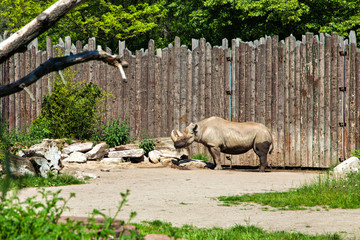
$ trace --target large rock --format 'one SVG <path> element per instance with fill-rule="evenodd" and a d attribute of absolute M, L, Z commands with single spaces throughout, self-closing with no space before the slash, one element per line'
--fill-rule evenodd
<path fill-rule="evenodd" d="M 51 171 L 48 160 L 44 158 L 40 157 L 32 157 L 28 159 L 31 161 L 29 162 L 31 162 L 35 169 L 37 174 L 43 177 L 48 177 L 48 172 Z"/>
<path fill-rule="evenodd" d="M 352 172 L 359 172 L 360 168 L 360 160 L 356 157 L 352 157 L 337 165 L 334 169 L 335 176 L 336 175 L 341 175 L 346 174 Z"/>
<path fill-rule="evenodd" d="M 152 150 L 154 151 L 150 151 L 148 154 L 148 159 L 153 163 L 159 163 L 160 161 L 161 156 L 160 151 L 156 150 Z"/>
<path fill-rule="evenodd" d="M 144 150 L 142 149 L 132 149 L 132 150 L 114 151 L 108 153 L 108 157 L 111 158 L 124 158 L 122 159 L 129 158 L 140 158 L 144 156 Z"/>
<path fill-rule="evenodd" d="M 111 164 L 118 164 L 122 162 L 124 160 L 121 158 L 105 158 L 101 160 L 100 163 Z"/>
<path fill-rule="evenodd" d="M 93 148 L 93 143 L 91 142 L 87 142 L 83 143 L 75 143 L 67 146 L 63 148 L 62 153 L 65 154 L 69 154 L 75 152 L 84 152 L 82 153 L 89 151 Z"/>
<path fill-rule="evenodd" d="M 37 175 L 36 171 L 29 159 L 22 157 L 21 157 L 14 155 L 10 155 L 10 172 L 14 175 L 19 176 L 23 176 L 27 174 L 32 175 Z M 4 152 L 0 150 L 0 154 L 4 155 Z M 5 169 L 2 170 L 5 172 Z"/>
<path fill-rule="evenodd" d="M 180 160 L 181 159 L 186 159 L 189 157 L 189 153 L 187 149 L 186 148 L 176 149 L 174 146 L 174 144 L 170 137 L 163 137 L 161 138 L 156 138 L 155 141 L 156 144 L 154 149 L 159 151 L 161 156 L 161 157 L 168 158 L 172 158 Z"/>
<path fill-rule="evenodd" d="M 93 148 L 89 151 L 85 153 L 85 157 L 86 156 L 88 160 L 94 160 L 101 159 L 108 153 L 107 150 L 107 146 L 106 142 L 102 142 L 98 144 Z"/>
<path fill-rule="evenodd" d="M 182 160 L 178 162 L 178 164 L 181 168 L 182 167 L 189 169 L 201 169 L 208 168 L 213 169 L 215 167 L 214 164 L 209 162 L 200 160 L 186 159 L 187 160 Z"/>
<path fill-rule="evenodd" d="M 86 163 L 87 159 L 84 153 L 78 152 L 74 152 L 70 154 L 69 157 L 63 160 L 65 163 L 65 161 L 71 163 Z"/>
<path fill-rule="evenodd" d="M 53 171 L 56 171 L 57 174 L 62 168 L 62 165 L 60 161 L 61 157 L 61 153 L 56 145 L 57 144 L 52 144 L 45 148 L 44 158 L 48 161 L 49 168 Z"/>

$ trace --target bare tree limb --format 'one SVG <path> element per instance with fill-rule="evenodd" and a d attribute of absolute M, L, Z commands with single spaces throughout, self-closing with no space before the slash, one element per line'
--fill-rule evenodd
<path fill-rule="evenodd" d="M 93 60 L 102 61 L 110 65 L 118 68 L 122 77 L 123 81 L 126 82 L 126 77 L 122 67 L 127 67 L 127 62 L 120 60 L 119 56 L 109 54 L 103 51 L 93 50 L 95 51 L 87 51 L 73 55 L 64 56 L 64 57 L 51 58 L 42 64 L 28 75 L 22 78 L 15 82 L 6 85 L 0 86 L 0 97 L 2 97 L 10 95 L 20 91 L 32 84 L 48 73 L 55 71 L 58 71 L 73 65 Z"/>
<path fill-rule="evenodd" d="M 50 28 L 60 19 L 68 12 L 80 4 L 88 0 L 59 0 L 54 4 L 40 14 L 34 19 L 18 31 L 11 36 L 0 43 L 0 64 L 17 52 L 22 52 L 26 50 L 26 46 L 35 38 Z"/>

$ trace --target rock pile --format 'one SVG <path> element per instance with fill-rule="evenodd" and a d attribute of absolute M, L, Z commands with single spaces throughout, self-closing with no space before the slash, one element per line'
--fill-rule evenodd
<path fill-rule="evenodd" d="M 187 169 L 196 168 L 213 168 L 213 164 L 202 161 L 188 159 L 189 154 L 187 149 L 175 149 L 171 138 L 158 138 L 154 140 L 156 141 L 155 149 L 146 156 L 144 150 L 140 148 L 138 144 L 130 144 L 114 147 L 116 148 L 107 148 L 106 142 L 101 142 L 95 145 L 91 142 L 76 142 L 69 144 L 64 140 L 45 139 L 39 144 L 34 145 L 27 149 L 21 150 L 15 160 L 12 160 L 12 167 L 11 171 L 22 175 L 26 174 L 39 175 L 47 178 L 49 170 L 56 174 L 67 164 L 85 164 L 89 161 L 95 161 L 101 164 L 124 164 L 145 162 L 149 165 L 173 166 L 175 165 L 181 168 Z"/>

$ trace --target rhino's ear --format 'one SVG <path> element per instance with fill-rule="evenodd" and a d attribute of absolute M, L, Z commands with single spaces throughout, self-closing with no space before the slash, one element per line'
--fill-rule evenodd
<path fill-rule="evenodd" d="M 192 133 L 193 132 L 196 136 L 198 125 L 197 124 L 191 123 L 189 126 L 189 127 Z"/>

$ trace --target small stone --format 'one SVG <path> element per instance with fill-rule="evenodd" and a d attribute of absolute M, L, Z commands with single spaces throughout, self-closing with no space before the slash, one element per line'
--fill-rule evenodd
<path fill-rule="evenodd" d="M 121 158 L 105 158 L 101 160 L 100 163 L 109 164 L 117 164 L 122 162 L 124 160 Z"/>

